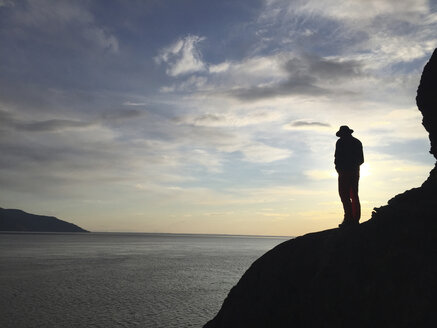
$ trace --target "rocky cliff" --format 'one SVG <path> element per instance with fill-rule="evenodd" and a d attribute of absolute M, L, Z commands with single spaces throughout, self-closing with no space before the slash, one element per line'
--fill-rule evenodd
<path fill-rule="evenodd" d="M 0 208 L 0 231 L 22 231 L 45 232 L 87 232 L 87 231 L 71 223 L 59 219 L 55 217 L 30 214 L 20 210 L 14 209 L 6 209 Z"/>
<path fill-rule="evenodd" d="M 309 234 L 283 243 L 256 260 L 228 295 L 216 317 L 206 324 L 204 328 L 264 327 L 437 327 L 437 315 L 435 311 L 437 302 L 437 217 L 435 213 L 437 202 L 437 169 L 434 168 L 422 186 L 408 191 L 391 199 L 386 206 L 375 209 L 371 219 L 358 226 L 343 230 L 335 229 Z M 432 155 L 437 156 L 437 49 L 424 69 L 417 95 L 417 104 L 423 115 L 423 125 L 429 133 Z"/>

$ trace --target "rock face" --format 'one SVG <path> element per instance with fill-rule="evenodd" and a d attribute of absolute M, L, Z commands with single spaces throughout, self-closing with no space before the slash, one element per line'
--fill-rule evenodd
<path fill-rule="evenodd" d="M 14 209 L 6 209 L 0 208 L 0 231 L 22 231 L 45 232 L 87 232 L 87 231 L 71 223 L 60 220 L 54 217 L 30 214 L 20 210 Z"/>
<path fill-rule="evenodd" d="M 437 300 L 437 191 L 436 167 L 422 186 L 405 192 L 391 199 L 386 206 L 376 209 L 369 221 L 346 230 L 334 229 L 310 234 L 287 241 L 276 247 L 254 262 L 229 294 L 215 318 L 206 324 L 203 328 L 264 327 L 437 327 L 437 316 L 434 311 Z M 417 96 L 417 104 L 424 117 L 423 124 L 430 135 L 432 155 L 437 156 L 437 48 L 423 72 Z"/>
<path fill-rule="evenodd" d="M 430 153 L 437 159 L 437 102 L 436 98 L 437 92 L 437 49 L 436 49 L 428 63 L 425 65 L 418 90 L 416 99 L 417 105 L 423 116 L 422 124 L 428 132 L 431 145 Z M 437 185 L 437 166 L 430 172 L 430 176 L 423 186 L 427 188 L 429 183 L 431 187 Z"/>
<path fill-rule="evenodd" d="M 426 65 L 423 72 L 418 90 L 416 99 L 417 105 L 423 116 L 422 124 L 429 133 L 429 137 L 431 142 L 431 152 L 437 159 L 437 110 L 436 106 L 437 102 L 436 100 L 437 90 L 437 48 L 428 63 Z"/>

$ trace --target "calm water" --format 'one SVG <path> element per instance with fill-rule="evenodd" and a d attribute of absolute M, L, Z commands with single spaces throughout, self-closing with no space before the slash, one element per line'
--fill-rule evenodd
<path fill-rule="evenodd" d="M 0 234 L 0 328 L 39 327 L 160 327 L 164 328 L 179 327 L 200 327 L 216 314 L 228 292 L 254 260 L 270 249 L 287 239 L 278 237 L 273 238 L 197 235 L 91 233 L 87 234 Z"/>

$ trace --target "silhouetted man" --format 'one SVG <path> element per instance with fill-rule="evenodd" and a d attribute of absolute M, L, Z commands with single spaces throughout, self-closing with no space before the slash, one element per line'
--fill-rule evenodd
<path fill-rule="evenodd" d="M 352 136 L 353 131 L 347 126 L 341 126 L 339 130 L 335 135 L 341 139 L 337 140 L 335 154 L 335 167 L 338 173 L 338 187 L 339 193 L 344 209 L 344 220 L 338 227 L 342 227 L 359 224 L 360 216 L 360 204 L 358 194 L 359 170 L 360 166 L 364 161 L 362 143 L 357 139 Z"/>

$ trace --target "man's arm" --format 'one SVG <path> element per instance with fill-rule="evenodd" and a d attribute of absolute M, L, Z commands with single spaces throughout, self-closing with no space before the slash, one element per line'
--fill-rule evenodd
<path fill-rule="evenodd" d="M 339 140 L 337 140 L 335 148 L 334 159 L 335 168 L 337 168 L 338 162 L 338 152 L 339 146 L 338 148 Z"/>

